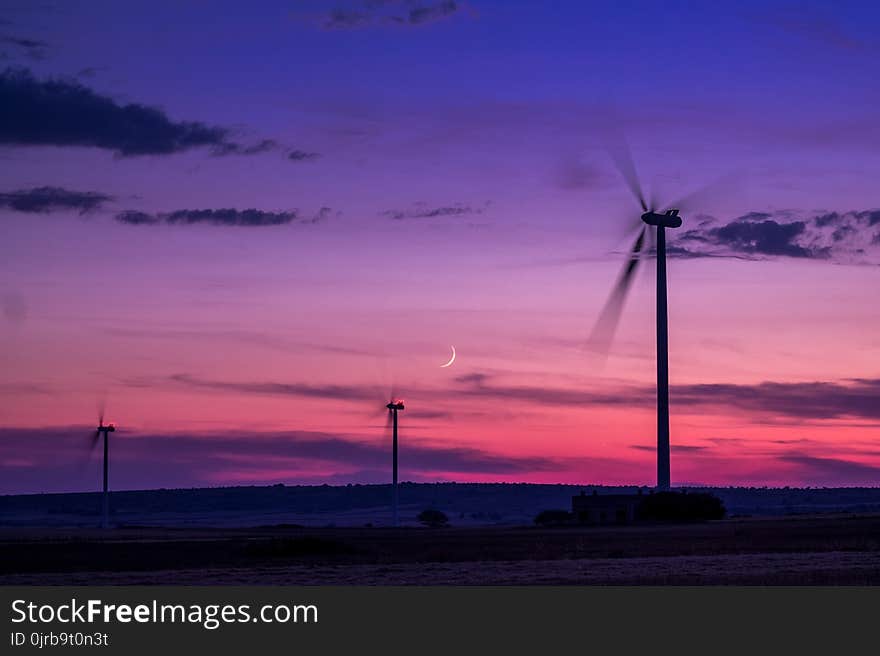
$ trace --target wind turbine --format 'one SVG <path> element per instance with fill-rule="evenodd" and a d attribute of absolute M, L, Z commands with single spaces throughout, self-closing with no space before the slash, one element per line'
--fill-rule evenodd
<path fill-rule="evenodd" d="M 99 423 L 97 428 L 94 433 L 91 445 L 91 452 L 96 447 L 99 440 L 103 437 L 103 487 L 102 510 L 102 528 L 109 528 L 109 497 L 108 478 L 109 456 L 109 433 L 116 430 L 114 423 L 104 424 L 104 406 L 102 405 L 99 410 Z"/>
<path fill-rule="evenodd" d="M 388 410 L 388 417 L 386 425 L 386 432 L 389 425 L 392 427 L 392 448 L 393 452 L 392 461 L 392 518 L 393 526 L 397 527 L 399 524 L 399 505 L 398 482 L 398 412 L 404 410 L 405 406 L 403 400 L 397 398 L 392 394 L 390 401 L 386 406 Z"/>
<path fill-rule="evenodd" d="M 657 407 L 657 488 L 667 491 L 670 487 L 670 441 L 669 418 L 668 350 L 667 274 L 666 269 L 666 230 L 680 227 L 683 221 L 679 216 L 679 209 L 672 207 L 658 211 L 656 200 L 647 202 L 643 193 L 630 152 L 623 141 L 619 150 L 612 152 L 612 157 L 626 184 L 635 197 L 641 210 L 638 226 L 638 233 L 621 273 L 597 321 L 589 341 L 607 351 L 622 310 L 623 304 L 639 264 L 645 255 L 646 236 L 651 240 L 656 256 L 656 324 Z"/>

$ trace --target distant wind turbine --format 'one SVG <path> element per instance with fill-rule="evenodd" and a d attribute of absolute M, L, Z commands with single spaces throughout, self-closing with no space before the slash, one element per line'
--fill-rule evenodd
<path fill-rule="evenodd" d="M 109 528 L 109 492 L 108 479 L 109 457 L 109 433 L 116 430 L 115 424 L 111 423 L 104 425 L 104 405 L 102 404 L 99 410 L 99 423 L 92 438 L 90 450 L 93 452 L 99 441 L 103 436 L 103 486 L 102 509 L 102 528 Z"/>
<path fill-rule="evenodd" d="M 392 390 L 390 401 L 386 406 L 388 412 L 386 426 L 386 433 L 389 427 L 392 431 L 392 523 L 396 528 L 399 524 L 399 497 L 398 474 L 398 412 L 403 411 L 405 407 L 402 399 L 397 398 Z"/>

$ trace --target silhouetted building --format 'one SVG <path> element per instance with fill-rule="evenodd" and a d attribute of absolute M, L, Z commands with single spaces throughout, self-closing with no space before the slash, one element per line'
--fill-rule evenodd
<path fill-rule="evenodd" d="M 572 513 L 577 523 L 592 525 L 627 524 L 639 520 L 638 508 L 643 498 L 641 491 L 637 494 L 613 494 L 599 495 L 595 491 L 591 494 L 582 493 L 572 497 Z"/>

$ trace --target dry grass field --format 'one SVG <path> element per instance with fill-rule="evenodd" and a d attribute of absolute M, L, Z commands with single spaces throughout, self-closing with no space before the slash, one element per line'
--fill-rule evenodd
<path fill-rule="evenodd" d="M 463 585 L 607 584 L 880 585 L 880 514 L 839 514 L 770 518 L 742 518 L 695 524 L 541 528 L 536 527 L 364 528 L 307 528 L 286 526 L 212 529 L 127 528 L 105 532 L 95 529 L 0 528 L 0 584 L 286 584 L 390 585 L 394 584 Z"/>

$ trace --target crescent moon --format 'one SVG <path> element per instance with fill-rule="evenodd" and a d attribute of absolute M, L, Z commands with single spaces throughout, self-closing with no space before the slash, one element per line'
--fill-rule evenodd
<path fill-rule="evenodd" d="M 451 346 L 452 351 L 452 355 L 449 361 L 442 365 L 440 365 L 441 368 L 445 368 L 451 366 L 454 362 L 456 358 L 456 354 L 455 347 Z"/>

